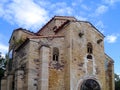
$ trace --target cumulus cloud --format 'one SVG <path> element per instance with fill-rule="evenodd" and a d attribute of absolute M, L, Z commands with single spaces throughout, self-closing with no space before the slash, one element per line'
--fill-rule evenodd
<path fill-rule="evenodd" d="M 104 5 L 99 6 L 96 10 L 95 13 L 97 16 L 105 13 L 108 9 L 108 7 Z"/>
<path fill-rule="evenodd" d="M 64 2 L 59 2 L 53 3 L 47 0 L 46 1 L 42 0 L 38 1 L 39 0 L 14 0 L 8 1 L 10 0 L 5 0 L 4 2 L 1 0 L 0 1 L 0 17 L 3 18 L 12 24 L 15 24 L 19 26 L 20 27 L 22 27 L 28 29 L 32 29 L 34 31 L 38 30 L 41 26 L 47 22 L 49 18 L 50 17 L 54 15 L 73 15 L 74 11 L 74 10 L 71 6 Z"/>
<path fill-rule="evenodd" d="M 116 42 L 119 35 L 107 35 L 109 36 L 105 36 L 107 37 L 105 38 L 108 43 L 115 43 Z"/>
<path fill-rule="evenodd" d="M 0 17 L 4 18 L 4 19 L 13 24 L 17 24 L 18 26 L 28 28 L 28 29 L 30 28 L 34 30 L 35 29 L 41 28 L 39 27 L 48 20 L 48 14 L 46 10 L 37 4 L 32 0 L 12 0 L 10 3 L 9 1 L 9 5 L 6 0 L 6 2 L 2 2 L 0 6 Z"/>

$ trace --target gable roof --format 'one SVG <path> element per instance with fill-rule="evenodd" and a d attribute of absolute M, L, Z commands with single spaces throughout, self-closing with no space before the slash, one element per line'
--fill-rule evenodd
<path fill-rule="evenodd" d="M 78 21 L 75 17 L 69 16 L 55 16 L 47 22 L 36 34 L 36 35 L 42 31 L 50 22 L 57 19 L 58 20 L 68 20 L 60 26 L 55 30 L 55 34 L 56 33 L 67 24 L 70 22 L 82 22 L 90 24 L 92 28 L 93 27 L 98 33 L 101 33 L 99 34 L 103 37 L 105 37 L 93 24 L 88 21 Z"/>
<path fill-rule="evenodd" d="M 58 20 L 69 20 L 74 21 L 78 20 L 74 17 L 70 16 L 55 16 L 47 22 L 37 33 L 37 34 L 41 32 L 50 22 L 57 19 Z"/>
<path fill-rule="evenodd" d="M 92 27 L 99 33 L 100 33 L 101 36 L 105 37 L 98 29 L 89 22 L 87 21 L 76 21 L 78 20 L 74 17 L 68 16 L 55 16 L 51 19 L 49 19 L 51 20 L 46 23 L 48 24 L 46 24 L 36 33 L 30 31 L 22 28 L 15 29 L 13 32 L 11 37 L 9 41 L 9 43 L 12 37 L 14 32 L 19 31 L 19 30 L 24 32 L 32 36 L 35 36 L 35 39 L 37 37 L 41 38 L 39 37 L 44 37 L 37 34 L 41 32 L 40 31 L 44 29 L 52 20 L 57 20 L 55 19 L 60 20 L 66 20 L 64 23 L 55 30 L 55 33 L 59 32 L 59 29 L 60 31 L 63 27 L 64 29 L 64 26 L 68 25 L 68 23 L 73 22 L 81 22 L 88 23 L 88 24 L 92 26 L 90 27 Z M 46 37 L 46 36 L 45 35 L 45 37 Z"/>
<path fill-rule="evenodd" d="M 87 23 L 92 27 L 103 37 L 105 37 L 93 24 L 88 21 L 70 21 L 73 22 L 80 22 Z"/>
<path fill-rule="evenodd" d="M 93 27 L 102 37 L 105 37 L 93 24 L 88 21 L 70 21 L 68 20 L 59 27 L 55 30 L 55 33 L 59 32 L 59 30 L 60 30 L 69 23 L 72 22 L 82 22 L 90 24 L 92 28 Z"/>

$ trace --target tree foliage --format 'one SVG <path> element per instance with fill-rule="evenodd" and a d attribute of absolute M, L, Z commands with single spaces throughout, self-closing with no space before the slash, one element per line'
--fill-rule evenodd
<path fill-rule="evenodd" d="M 4 58 L 1 56 L 1 52 L 0 55 L 0 80 L 4 75 L 6 63 L 6 58 Z M 7 56 L 7 55 L 6 54 L 6 56 Z"/>
<path fill-rule="evenodd" d="M 120 75 L 115 74 L 115 90 L 120 90 Z"/>

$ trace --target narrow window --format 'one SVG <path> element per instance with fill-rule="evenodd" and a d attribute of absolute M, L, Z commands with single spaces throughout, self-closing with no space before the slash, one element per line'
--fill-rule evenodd
<path fill-rule="evenodd" d="M 53 50 L 53 61 L 58 61 L 59 59 L 59 49 L 56 47 L 54 47 Z"/>
<path fill-rule="evenodd" d="M 92 44 L 89 42 L 87 45 L 87 52 L 90 54 L 94 53 L 93 52 Z"/>

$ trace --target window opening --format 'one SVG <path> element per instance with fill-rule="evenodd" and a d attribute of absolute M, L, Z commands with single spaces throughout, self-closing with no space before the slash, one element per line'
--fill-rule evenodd
<path fill-rule="evenodd" d="M 53 50 L 53 61 L 58 61 L 59 59 L 59 49 L 56 47 L 54 47 Z"/>
<path fill-rule="evenodd" d="M 94 53 L 93 52 L 92 44 L 90 43 L 88 43 L 87 46 L 87 52 L 90 54 Z"/>
<path fill-rule="evenodd" d="M 92 79 L 87 79 L 89 80 L 85 80 L 81 86 L 80 90 L 101 90 L 100 87 L 99 83 L 96 81 Z"/>
<path fill-rule="evenodd" d="M 87 55 L 87 59 L 92 59 L 92 55 Z"/>

